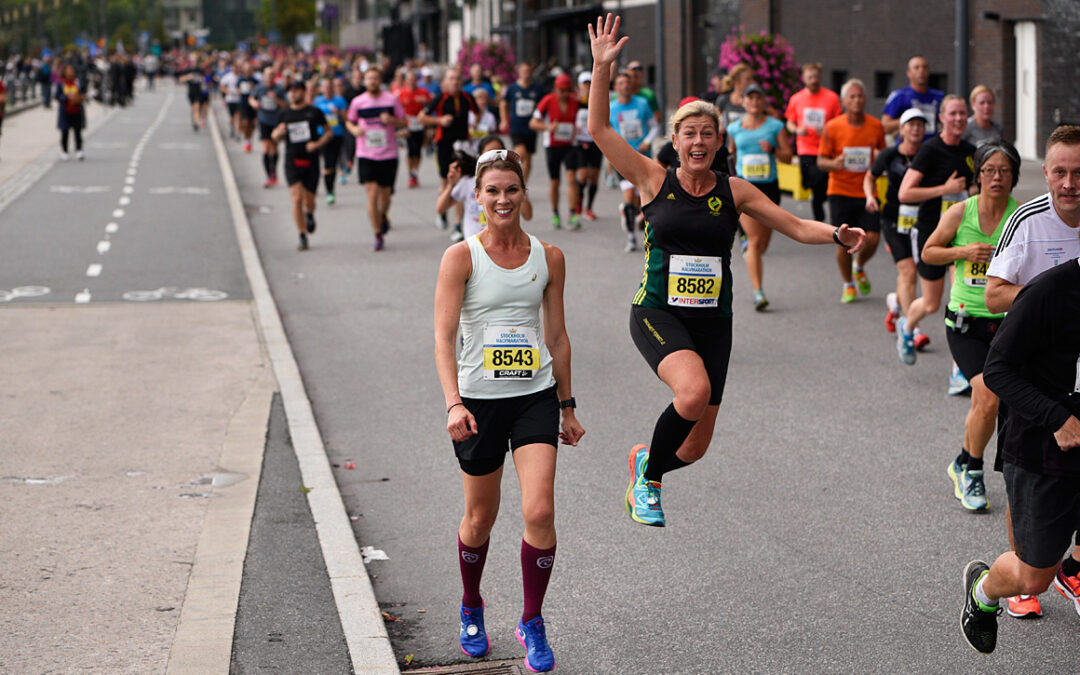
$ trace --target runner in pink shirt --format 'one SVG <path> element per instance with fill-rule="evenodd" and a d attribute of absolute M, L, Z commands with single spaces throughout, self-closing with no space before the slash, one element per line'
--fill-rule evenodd
<path fill-rule="evenodd" d="M 405 112 L 400 100 L 391 93 L 382 89 L 382 73 L 373 67 L 365 71 L 364 80 L 366 91 L 353 99 L 346 116 L 348 129 L 356 138 L 356 164 L 359 183 L 366 185 L 368 213 L 375 236 L 374 251 L 383 250 L 384 236 L 391 227 L 387 216 L 398 166 L 398 153 L 396 139 L 396 130 L 407 125 Z"/>

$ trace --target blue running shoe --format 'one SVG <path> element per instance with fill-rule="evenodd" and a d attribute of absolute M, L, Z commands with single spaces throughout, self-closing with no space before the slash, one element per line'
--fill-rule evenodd
<path fill-rule="evenodd" d="M 632 480 L 627 490 L 625 501 L 628 514 L 636 522 L 657 527 L 663 527 L 666 523 L 660 500 L 661 486 L 659 482 L 649 481 L 644 478 L 645 469 L 648 461 L 649 451 L 645 445 L 638 445 L 631 449 L 629 460 Z"/>
<path fill-rule="evenodd" d="M 468 608 L 462 605 L 460 609 L 461 626 L 460 631 L 460 643 L 463 652 L 472 657 L 481 657 L 487 654 L 490 648 L 490 641 L 486 633 L 484 623 L 484 608 Z"/>
<path fill-rule="evenodd" d="M 552 670 L 555 666 L 554 656 L 546 638 L 544 620 L 539 616 L 527 622 L 520 622 L 516 630 L 517 640 L 526 648 L 525 667 L 532 672 L 546 672 Z"/>
<path fill-rule="evenodd" d="M 917 359 L 914 342 L 914 334 L 907 331 L 906 317 L 902 317 L 896 322 L 897 349 L 898 355 L 901 361 L 907 365 L 914 365 Z"/>
<path fill-rule="evenodd" d="M 952 396 L 956 396 L 970 393 L 971 388 L 969 382 L 959 370 L 958 366 L 954 363 L 952 367 L 952 371 L 949 378 L 948 391 L 948 395 Z"/>

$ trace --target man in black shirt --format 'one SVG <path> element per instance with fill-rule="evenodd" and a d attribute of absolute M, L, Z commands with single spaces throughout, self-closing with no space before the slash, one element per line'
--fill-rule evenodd
<path fill-rule="evenodd" d="M 292 199 L 293 214 L 299 233 L 299 250 L 305 250 L 309 247 L 307 235 L 315 231 L 316 225 L 313 214 L 315 207 L 315 195 L 320 177 L 319 158 L 320 149 L 332 139 L 333 133 L 321 110 L 305 102 L 306 88 L 303 80 L 296 80 L 290 84 L 288 92 L 289 108 L 280 113 L 278 124 L 272 133 L 274 142 L 285 140 L 285 175 Z"/>
<path fill-rule="evenodd" d="M 1022 594 L 1039 594 L 1052 584 L 1078 608 L 1077 589 L 1067 583 L 1067 577 L 1075 574 L 1080 563 L 1070 556 L 1061 562 L 1080 526 L 1080 450 L 1080 366 L 1080 261 L 1073 259 L 1043 272 L 1021 291 L 993 341 L 984 371 L 985 384 L 1009 406 L 1004 443 L 1004 473 L 1013 527 L 1014 550 L 1003 554 L 989 567 L 981 561 L 970 561 L 964 573 L 966 593 L 961 625 L 967 642 L 979 652 L 990 653 L 995 647 L 1000 598 Z"/>

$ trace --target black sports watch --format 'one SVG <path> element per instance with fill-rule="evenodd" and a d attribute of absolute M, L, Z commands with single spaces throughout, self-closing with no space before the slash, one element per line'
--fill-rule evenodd
<path fill-rule="evenodd" d="M 576 408 L 576 400 L 573 396 L 571 398 L 564 400 L 559 401 L 559 405 L 560 409 L 569 408 Z"/>

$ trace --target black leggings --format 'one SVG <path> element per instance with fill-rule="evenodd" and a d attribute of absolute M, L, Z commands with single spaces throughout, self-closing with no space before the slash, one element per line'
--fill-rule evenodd
<path fill-rule="evenodd" d="M 74 132 L 76 151 L 81 151 L 83 143 L 82 138 L 82 130 L 78 127 L 70 127 L 61 131 L 61 147 L 64 152 L 68 152 L 69 142 L 69 130 Z"/>

